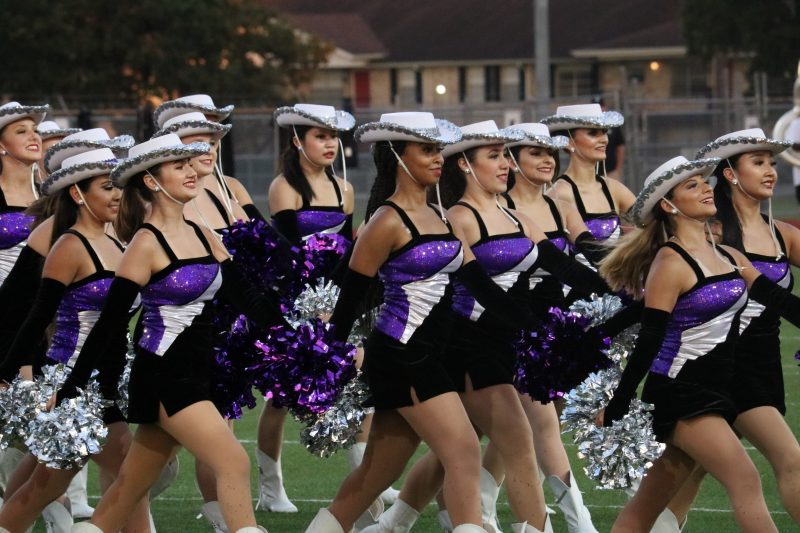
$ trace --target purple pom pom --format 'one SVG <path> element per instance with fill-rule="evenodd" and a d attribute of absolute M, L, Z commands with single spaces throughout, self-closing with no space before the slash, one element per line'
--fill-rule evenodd
<path fill-rule="evenodd" d="M 315 266 L 305 259 L 301 250 L 293 246 L 271 226 L 263 221 L 255 219 L 248 221 L 238 221 L 223 232 L 223 242 L 239 267 L 253 286 L 274 289 L 279 295 L 284 312 L 289 311 L 294 300 L 304 288 L 309 274 Z"/>
<path fill-rule="evenodd" d="M 517 359 L 514 382 L 517 389 L 537 400 L 545 403 L 562 396 L 582 382 L 589 374 L 609 367 L 612 363 L 607 354 L 611 340 L 596 329 L 590 329 L 591 318 L 552 307 L 550 311 L 549 319 L 533 331 L 525 332 L 517 347 Z"/>
<path fill-rule="evenodd" d="M 332 339 L 332 327 L 317 318 L 306 324 L 302 324 L 295 330 L 288 328 L 275 328 L 264 342 L 256 342 L 256 346 L 261 350 L 261 362 L 248 369 L 255 374 L 255 387 L 277 404 L 287 406 L 299 419 L 313 413 L 323 413 L 332 407 L 342 389 L 357 374 L 354 364 L 355 346 Z"/>
<path fill-rule="evenodd" d="M 308 238 L 304 244 L 303 249 L 306 264 L 313 265 L 313 268 L 306 273 L 307 279 L 307 283 L 313 286 L 315 281 L 323 277 L 328 277 L 345 254 L 351 243 L 347 238 L 339 234 L 335 234 L 317 233 Z"/>

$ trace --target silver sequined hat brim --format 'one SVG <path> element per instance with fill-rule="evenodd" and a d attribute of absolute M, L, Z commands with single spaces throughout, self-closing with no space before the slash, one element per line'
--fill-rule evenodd
<path fill-rule="evenodd" d="M 541 135 L 535 135 L 529 134 L 522 130 L 516 130 L 521 132 L 525 137 L 521 140 L 507 143 L 508 148 L 519 146 L 533 146 L 545 148 L 557 151 L 564 149 L 567 147 L 569 141 L 567 137 L 559 135 L 553 137 Z M 517 129 L 512 127 L 507 128 L 510 129 Z"/>
<path fill-rule="evenodd" d="M 229 132 L 232 126 L 228 124 L 222 124 L 210 121 L 185 121 L 174 123 L 167 127 L 160 130 L 153 134 L 152 138 L 155 138 L 172 133 L 177 135 L 182 138 L 188 136 L 206 134 L 211 135 L 215 140 L 219 140 Z"/>
<path fill-rule="evenodd" d="M 274 111 L 273 116 L 279 126 L 283 127 L 298 126 L 303 126 L 320 127 L 338 131 L 348 131 L 354 128 L 356 123 L 355 117 L 351 114 L 342 110 L 335 110 L 335 116 L 321 117 L 308 112 L 302 109 L 298 109 L 292 106 L 286 106 L 278 108 Z"/>
<path fill-rule="evenodd" d="M 544 118 L 538 121 L 548 126 L 551 132 L 575 129 L 577 128 L 600 129 L 607 129 L 624 125 L 624 118 L 619 112 L 613 111 L 607 111 L 598 116 L 581 116 L 559 115 L 552 115 Z"/>
<path fill-rule="evenodd" d="M 524 133 L 519 130 L 511 128 L 505 128 L 495 132 L 481 133 L 462 133 L 462 137 L 460 141 L 444 147 L 441 154 L 446 158 L 451 155 L 466 151 L 477 147 L 496 144 L 505 144 L 513 142 L 520 141 L 524 138 Z"/>
<path fill-rule="evenodd" d="M 741 153 L 760 151 L 768 151 L 774 154 L 780 153 L 791 147 L 792 143 L 788 141 L 784 141 L 766 137 L 756 137 L 742 136 L 740 137 L 732 137 L 713 141 L 707 144 L 698 151 L 695 157 L 697 159 L 705 157 L 716 157 L 725 159 Z"/>
<path fill-rule="evenodd" d="M 43 141 L 50 139 L 54 137 L 65 137 L 83 131 L 81 128 L 65 128 L 61 129 L 58 129 L 42 131 L 38 132 Z"/>
<path fill-rule="evenodd" d="M 136 143 L 132 136 L 123 134 L 108 140 L 62 140 L 51 147 L 45 152 L 44 165 L 48 173 L 52 173 L 58 170 L 65 159 L 87 151 L 103 148 L 110 148 L 118 158 L 126 157 L 128 150 Z"/>
<path fill-rule="evenodd" d="M 76 165 L 64 169 L 60 169 L 50 175 L 43 183 L 41 188 L 43 194 L 47 196 L 52 195 L 65 188 L 89 178 L 109 174 L 119 162 L 115 160 L 107 161 L 94 161 Z"/>
<path fill-rule="evenodd" d="M 372 122 L 361 125 L 355 130 L 355 140 L 364 143 L 370 143 L 382 141 L 406 141 L 426 143 L 434 143 L 447 146 L 461 140 L 462 136 L 461 130 L 454 124 L 444 119 L 435 119 L 436 128 L 411 128 L 388 122 Z"/>
<path fill-rule="evenodd" d="M 225 120 L 234 111 L 234 105 L 230 105 L 219 108 L 190 102 L 174 100 L 170 100 L 159 105 L 153 113 L 153 118 L 154 122 L 158 128 L 162 128 L 164 123 L 171 118 L 190 112 L 200 112 L 206 115 L 211 115 L 215 117 L 220 121 Z"/>
<path fill-rule="evenodd" d="M 111 171 L 111 177 L 114 183 L 120 187 L 124 187 L 127 182 L 130 178 L 138 173 L 151 168 L 162 163 L 172 161 L 199 156 L 208 153 L 211 149 L 210 145 L 206 143 L 199 142 L 195 143 L 185 144 L 163 147 L 122 161 Z"/>
<path fill-rule="evenodd" d="M 648 223 L 653 217 L 653 210 L 658 202 L 675 186 L 689 178 L 698 174 L 706 178 L 711 174 L 721 160 L 718 158 L 707 158 L 689 161 L 676 166 L 649 180 L 645 184 L 628 213 L 635 224 L 642 226 Z"/>
<path fill-rule="evenodd" d="M 0 109 L 0 130 L 9 124 L 26 117 L 33 119 L 36 124 L 40 123 L 51 108 L 48 104 L 38 106 L 22 105 L 15 107 L 11 107 Z"/>

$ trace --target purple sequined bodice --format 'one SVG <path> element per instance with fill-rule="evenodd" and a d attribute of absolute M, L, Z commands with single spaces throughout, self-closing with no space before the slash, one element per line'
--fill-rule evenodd
<path fill-rule="evenodd" d="M 493 236 L 471 247 L 477 261 L 498 286 L 507 291 L 517 280 L 520 274 L 533 266 L 538 256 L 538 249 L 530 239 L 519 233 L 512 236 Z M 476 320 L 480 317 L 484 310 L 464 285 L 456 281 L 454 285 L 453 308 L 459 315 L 472 320 Z"/>
<path fill-rule="evenodd" d="M 616 213 L 608 216 L 593 218 L 589 217 L 584 221 L 587 228 L 595 239 L 600 242 L 609 241 L 610 244 L 616 241 L 619 237 L 621 233 L 620 224 L 620 220 Z"/>
<path fill-rule="evenodd" d="M 21 208 L 17 209 L 9 210 L 0 214 L 0 284 L 4 280 L 13 267 L 30 233 L 30 227 L 34 220 L 34 216 L 26 215 Z"/>
<path fill-rule="evenodd" d="M 172 264 L 165 270 L 152 278 L 150 283 L 143 288 L 141 293 L 143 310 L 141 315 L 142 333 L 138 343 L 140 347 L 158 355 L 163 355 L 178 336 L 186 330 L 203 311 L 208 301 L 212 300 L 221 284 L 221 273 L 219 263 L 211 256 L 205 258 L 182 260 Z"/>
<path fill-rule="evenodd" d="M 463 253 L 460 241 L 448 234 L 439 236 L 431 235 L 419 237 L 393 254 L 380 268 L 379 275 L 384 287 L 384 301 L 380 308 L 375 328 L 405 345 L 433 308 L 442 298 L 449 283 L 449 274 L 456 271 L 462 264 Z"/>
<path fill-rule="evenodd" d="M 767 335 L 778 334 L 780 325 L 780 316 L 773 311 L 767 309 L 761 304 L 750 298 L 740 318 L 740 333 Z M 790 265 L 787 258 L 783 255 L 778 259 L 770 258 L 756 254 L 746 253 L 746 255 L 756 269 L 769 280 L 786 289 L 791 289 L 793 282 Z"/>
<path fill-rule="evenodd" d="M 659 352 L 650 369 L 654 373 L 675 378 L 688 360 L 695 360 L 707 354 L 727 339 L 737 314 L 747 302 L 746 282 L 735 272 L 706 278 L 693 289 L 679 297 L 673 310 L 666 334 Z"/>
<path fill-rule="evenodd" d="M 314 206 L 296 211 L 299 232 L 304 240 L 311 236 L 318 233 L 338 233 L 342 231 L 347 220 L 347 216 L 339 207 L 320 207 Z"/>

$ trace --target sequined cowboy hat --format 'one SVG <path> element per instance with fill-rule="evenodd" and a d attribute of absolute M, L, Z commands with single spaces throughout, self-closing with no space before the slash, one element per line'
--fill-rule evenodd
<path fill-rule="evenodd" d="M 541 119 L 540 122 L 548 126 L 550 132 L 569 130 L 578 128 L 599 129 L 607 129 L 621 126 L 624 122 L 623 116 L 619 113 L 615 111 L 602 111 L 600 104 L 589 104 L 562 106 L 557 107 L 556 114 Z"/>
<path fill-rule="evenodd" d="M 567 147 L 568 141 L 567 137 L 559 135 L 555 136 L 551 136 L 548 127 L 541 123 L 521 123 L 510 126 L 506 129 L 510 131 L 517 130 L 523 134 L 524 138 L 520 140 L 507 143 L 507 147 L 524 146 L 536 146 L 558 151 Z"/>
<path fill-rule="evenodd" d="M 228 117 L 234 109 L 234 105 L 230 105 L 223 107 L 217 107 L 210 96 L 205 94 L 196 94 L 182 97 L 164 102 L 157 107 L 153 114 L 153 119 L 155 124 L 158 129 L 162 129 L 167 121 L 174 117 L 185 113 L 194 112 L 199 112 L 216 120 L 221 121 Z"/>
<path fill-rule="evenodd" d="M 140 172 L 147 170 L 162 163 L 172 161 L 194 157 L 208 153 L 211 148 L 209 144 L 200 142 L 183 144 L 178 136 L 174 134 L 167 134 L 141 143 L 130 148 L 127 158 L 118 164 L 111 173 L 112 179 L 117 186 L 124 187 L 129 179 Z"/>
<path fill-rule="evenodd" d="M 763 151 L 768 151 L 774 154 L 780 153 L 792 146 L 792 142 L 770 138 L 759 128 L 753 128 L 725 134 L 699 149 L 695 158 L 710 157 L 717 157 L 723 160 L 735 155 L 748 152 Z"/>
<path fill-rule="evenodd" d="M 476 147 L 494 144 L 504 144 L 516 141 L 521 141 L 524 137 L 523 133 L 518 130 L 506 129 L 499 129 L 494 120 L 489 120 L 467 125 L 460 127 L 462 138 L 458 141 L 448 145 L 443 148 L 442 155 L 446 158 L 450 156 Z"/>
<path fill-rule="evenodd" d="M 205 134 L 211 135 L 215 140 L 219 140 L 229 132 L 232 126 L 222 124 L 208 120 L 203 113 L 197 112 L 190 112 L 173 117 L 165 122 L 163 128 L 156 132 L 153 136 L 154 138 L 173 133 L 182 138 L 194 135 Z"/>
<path fill-rule="evenodd" d="M 129 148 L 133 146 L 135 142 L 133 137 L 129 135 L 121 135 L 110 139 L 107 131 L 102 128 L 92 128 L 69 135 L 51 147 L 45 152 L 44 165 L 49 174 L 59 169 L 63 160 L 76 154 L 101 148 L 109 148 L 114 152 L 116 157 L 121 158 L 125 156 Z"/>
<path fill-rule="evenodd" d="M 637 225 L 646 225 L 653 217 L 653 211 L 657 203 L 674 187 L 692 176 L 700 175 L 705 179 L 711 174 L 721 159 L 715 157 L 688 161 L 684 156 L 679 156 L 669 160 L 658 167 L 646 178 L 642 191 L 638 195 L 628 214 Z"/>
<path fill-rule="evenodd" d="M 118 163 L 115 154 L 107 147 L 83 152 L 67 158 L 63 161 L 60 169 L 51 174 L 42 184 L 42 194 L 47 195 L 52 195 L 65 188 L 89 178 L 109 174 Z"/>
<path fill-rule="evenodd" d="M 83 130 L 80 128 L 62 128 L 56 121 L 41 121 L 37 127 L 37 131 L 43 140 L 51 139 L 55 137 L 65 137 L 81 131 Z"/>
<path fill-rule="evenodd" d="M 14 122 L 23 118 L 31 118 L 37 124 L 41 123 L 49 109 L 49 105 L 46 104 L 37 106 L 23 105 L 15 101 L 0 105 L 0 130 L 9 124 Z"/>
<path fill-rule="evenodd" d="M 430 112 L 398 112 L 382 114 L 379 121 L 367 123 L 358 127 L 355 133 L 355 137 L 359 142 L 368 143 L 383 141 L 408 141 L 424 143 L 435 143 L 443 145 L 451 144 L 460 140 L 462 135 L 460 129 L 451 122 L 441 119 L 436 119 Z"/>
<path fill-rule="evenodd" d="M 338 110 L 331 106 L 303 103 L 298 103 L 293 106 L 278 107 L 274 112 L 273 116 L 278 125 L 282 127 L 303 126 L 319 127 L 339 131 L 349 131 L 355 127 L 356 121 L 352 114 L 342 110 Z"/>

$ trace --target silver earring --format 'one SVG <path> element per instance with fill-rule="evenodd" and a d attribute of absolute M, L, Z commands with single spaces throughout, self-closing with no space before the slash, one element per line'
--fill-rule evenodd
<path fill-rule="evenodd" d="M 575 152 L 575 148 L 574 147 L 570 147 L 569 149 L 570 153 L 574 153 Z"/>
<path fill-rule="evenodd" d="M 83 200 L 79 200 L 78 203 L 78 205 L 82 206 L 83 204 L 84 206 L 84 202 Z"/>
<path fill-rule="evenodd" d="M 739 179 L 735 178 L 730 182 L 734 185 L 738 185 L 738 180 Z"/>
<path fill-rule="evenodd" d="M 678 212 L 677 208 L 672 208 L 671 213 L 674 214 L 678 214 Z"/>
<path fill-rule="evenodd" d="M 158 186 L 157 185 L 154 189 L 154 192 L 160 192 L 161 190 L 162 189 Z"/>
<path fill-rule="evenodd" d="M 9 153 L 5 150 L 0 150 L 0 155 L 2 155 L 3 156 L 8 154 Z"/>
<path fill-rule="evenodd" d="M 465 174 L 471 174 L 471 170 L 470 169 L 466 169 L 464 170 Z"/>

